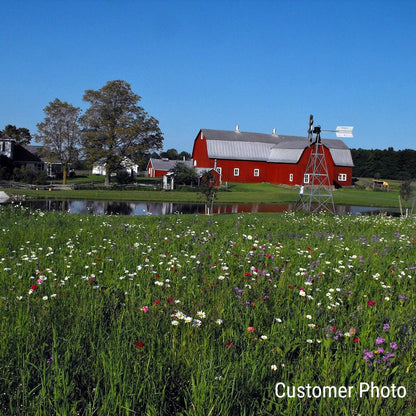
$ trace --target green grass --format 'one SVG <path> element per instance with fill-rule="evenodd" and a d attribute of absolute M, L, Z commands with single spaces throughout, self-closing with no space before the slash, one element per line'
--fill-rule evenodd
<path fill-rule="evenodd" d="M 398 195 L 398 191 L 394 191 L 386 192 L 370 190 L 358 189 L 350 189 L 344 188 L 333 191 L 334 203 L 338 204 L 349 205 L 355 205 L 387 207 L 399 207 Z"/>
<path fill-rule="evenodd" d="M 128 201 L 156 201 L 187 202 L 203 202 L 203 197 L 201 193 L 176 190 L 172 191 L 147 190 L 142 188 L 135 190 L 111 190 L 95 189 L 60 191 L 3 189 L 6 193 L 14 195 L 23 195 L 36 198 L 65 199 L 111 200 Z M 298 195 L 298 190 L 288 187 L 269 184 L 240 184 L 234 183 L 229 185 L 228 190 L 219 190 L 217 201 L 221 203 L 248 203 L 252 202 L 271 203 L 277 203 L 296 202 Z M 333 195 L 335 204 L 392 207 L 399 207 L 397 190 L 385 192 L 362 189 L 354 189 L 345 188 L 334 190 Z"/>
<path fill-rule="evenodd" d="M 415 400 L 416 322 L 415 318 L 416 236 L 414 219 L 293 214 L 249 214 L 216 216 L 106 217 L 34 212 L 21 208 L 1 207 L 0 212 L 0 369 L 0 414 L 15 415 L 329 415 L 414 415 Z M 275 397 L 275 385 L 279 382 L 289 386 L 352 386 L 353 395 L 345 398 Z M 357 395 L 360 383 L 373 383 L 377 388 L 399 386 L 407 391 L 403 397 L 379 397 L 375 394 Z"/>

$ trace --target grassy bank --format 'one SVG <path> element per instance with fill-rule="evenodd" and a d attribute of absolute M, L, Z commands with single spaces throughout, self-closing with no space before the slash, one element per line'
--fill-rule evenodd
<path fill-rule="evenodd" d="M 112 190 L 96 189 L 86 189 L 62 191 L 7 189 L 2 188 L 6 193 L 16 195 L 25 195 L 32 198 L 101 200 L 136 201 L 159 201 L 182 202 L 203 202 L 202 193 L 195 191 L 183 191 L 179 190 L 169 191 L 164 191 L 141 189 Z M 268 184 L 230 184 L 227 190 L 220 190 L 217 194 L 217 201 L 221 203 L 248 203 L 252 202 L 275 203 L 295 202 L 298 197 L 298 189 Z M 335 204 L 373 206 L 398 207 L 398 190 L 393 190 L 388 192 L 374 191 L 370 189 L 338 189 L 333 192 Z"/>
<path fill-rule="evenodd" d="M 416 237 L 414 220 L 383 217 L 362 217 L 292 214 L 247 214 L 222 216 L 106 217 L 34 212 L 20 208 L 0 207 L 0 291 L 0 338 L 0 413 L 10 415 L 167 415 L 257 415 L 412 415 L 416 404 L 414 365 L 416 361 L 415 279 Z"/>

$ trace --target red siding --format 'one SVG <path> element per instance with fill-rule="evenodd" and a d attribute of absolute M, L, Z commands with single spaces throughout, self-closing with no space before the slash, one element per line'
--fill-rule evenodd
<path fill-rule="evenodd" d="M 194 167 L 210 168 L 214 168 L 214 160 L 209 159 L 208 154 L 206 140 L 201 131 L 195 139 L 192 156 L 193 154 Z"/>
<path fill-rule="evenodd" d="M 147 177 L 162 177 L 169 171 L 165 170 L 155 170 L 153 167 L 153 165 L 150 161 L 147 168 Z"/>
<path fill-rule="evenodd" d="M 217 168 L 221 168 L 221 174 L 223 182 L 231 182 L 254 183 L 258 183 L 267 181 L 266 175 L 268 167 L 267 166 L 267 162 L 257 161 L 228 160 L 222 160 L 217 160 Z M 258 170 L 258 176 L 255 175 L 255 169 Z M 234 173 L 237 168 L 238 170 L 238 175 Z"/>
<path fill-rule="evenodd" d="M 153 177 L 162 177 L 169 172 L 166 170 L 156 170 L 155 172 L 155 176 Z"/>

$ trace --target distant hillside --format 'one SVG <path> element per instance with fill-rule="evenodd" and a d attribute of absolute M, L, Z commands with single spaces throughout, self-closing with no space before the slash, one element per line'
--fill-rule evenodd
<path fill-rule="evenodd" d="M 354 163 L 353 174 L 354 177 L 367 177 L 402 180 L 416 180 L 416 151 L 409 149 L 395 151 L 391 146 L 387 149 L 383 150 L 373 149 L 369 150 L 363 149 L 351 149 L 352 158 Z"/>

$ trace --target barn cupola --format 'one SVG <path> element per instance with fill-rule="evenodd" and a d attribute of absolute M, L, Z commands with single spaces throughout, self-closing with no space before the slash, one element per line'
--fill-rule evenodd
<path fill-rule="evenodd" d="M 238 133 L 240 133 L 239 127 L 238 123 L 235 128 L 235 132 Z"/>

